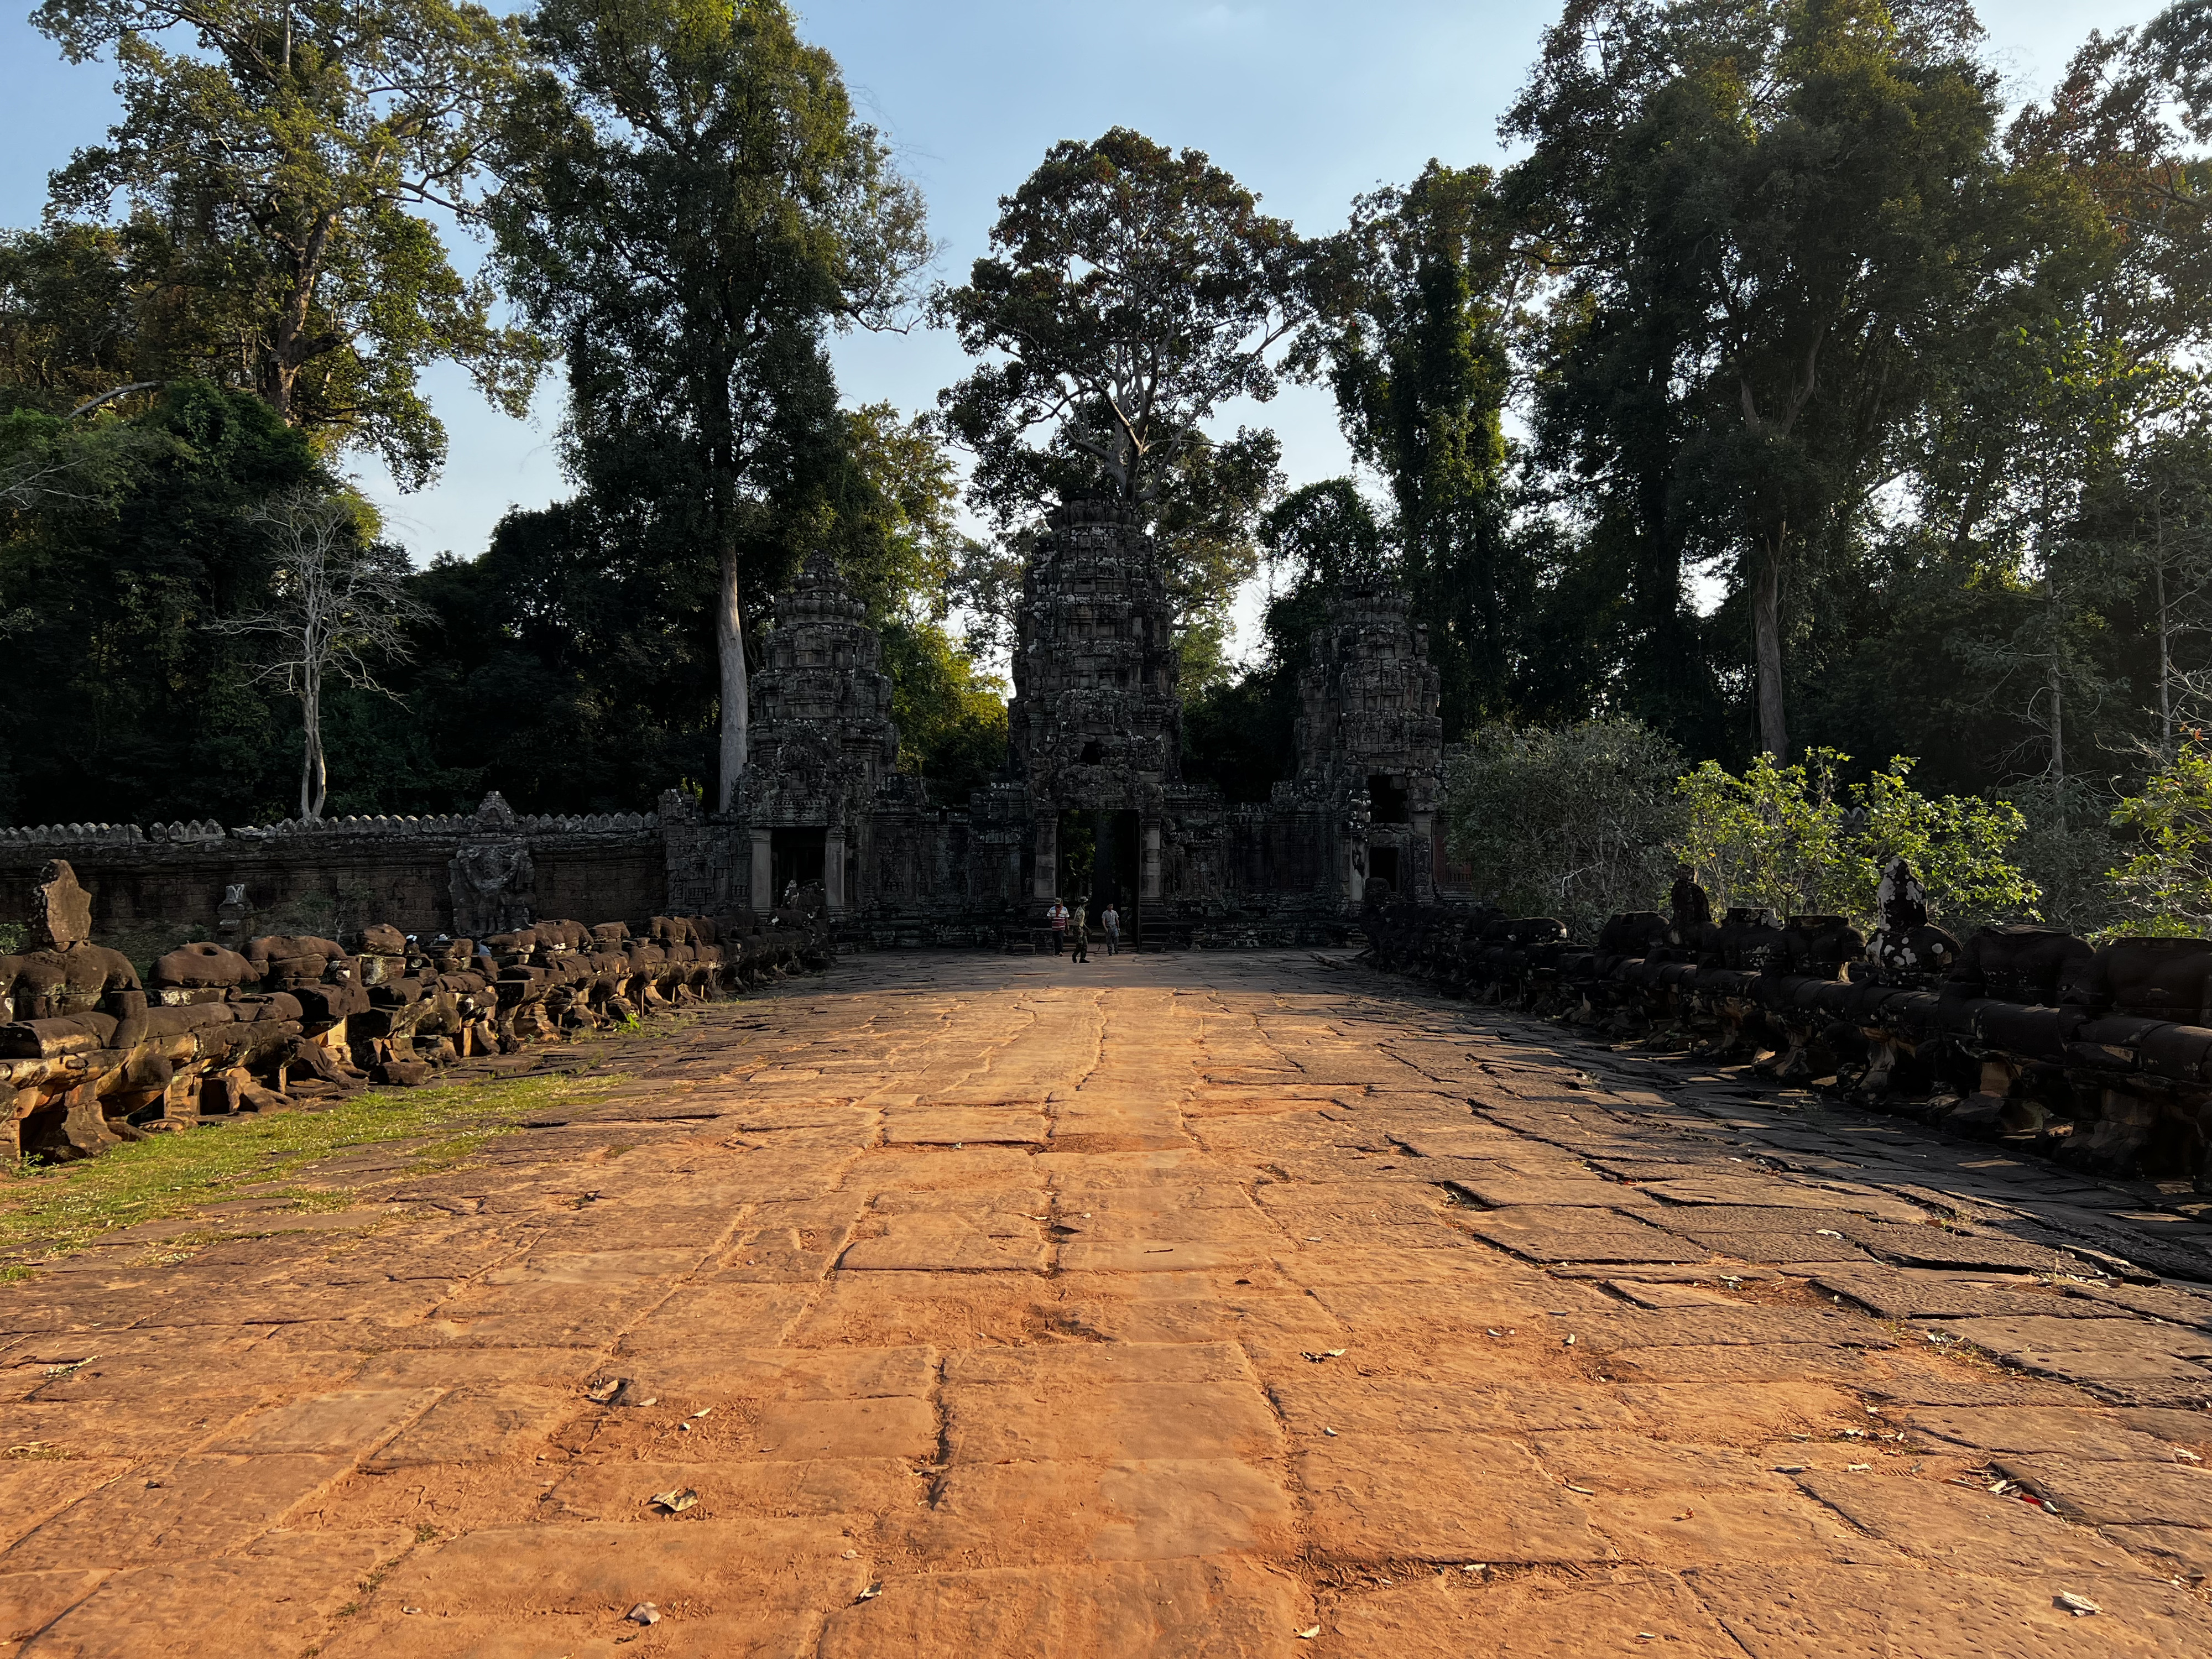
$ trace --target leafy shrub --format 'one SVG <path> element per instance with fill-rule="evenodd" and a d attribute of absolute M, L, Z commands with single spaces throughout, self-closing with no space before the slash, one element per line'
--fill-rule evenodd
<path fill-rule="evenodd" d="M 1662 899 L 1670 880 L 1670 845 L 1685 817 L 1673 786 L 1682 758 L 1671 742 L 1632 718 L 1595 720 L 1565 727 L 1486 726 L 1455 752 L 1446 769 L 1444 815 L 1449 850 L 1469 867 L 1475 894 L 1515 915 L 1556 915 L 1587 938 L 1615 910 L 1649 908 Z"/>
<path fill-rule="evenodd" d="M 1687 821 L 1676 850 L 1709 890 L 1717 912 L 1729 907 L 1765 908 L 1779 914 L 1841 914 L 1871 926 L 1881 865 L 1903 855 L 1926 888 L 1931 917 L 1956 927 L 2031 915 L 2039 892 L 2008 856 L 2027 824 L 2014 805 L 1969 797 L 1920 795 L 1908 783 L 1914 761 L 1900 756 L 1864 781 L 1838 793 L 1835 775 L 1850 757 L 1830 749 L 1814 749 L 1800 763 L 1778 767 L 1770 755 L 1758 755 L 1739 778 L 1710 760 L 1679 781 Z"/>
<path fill-rule="evenodd" d="M 2146 778 L 2141 795 L 2121 799 L 2112 812 L 2112 823 L 2139 838 L 2134 857 L 2107 872 L 2124 917 L 2110 931 L 2124 934 L 2203 937 L 2212 933 L 2212 756 L 2201 732 L 2191 732 L 2175 757 Z"/>

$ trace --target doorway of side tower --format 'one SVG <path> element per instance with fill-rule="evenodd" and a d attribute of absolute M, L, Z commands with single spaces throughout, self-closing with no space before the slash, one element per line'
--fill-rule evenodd
<path fill-rule="evenodd" d="M 1121 938 L 1133 943 L 1139 936 L 1138 915 L 1142 843 L 1139 815 L 1134 811 L 1073 811 L 1063 814 L 1060 827 L 1064 894 L 1087 896 L 1093 926 L 1110 902 L 1119 913 Z"/>
<path fill-rule="evenodd" d="M 773 892 L 778 902 L 791 883 L 801 889 L 824 880 L 825 830 L 817 828 L 775 828 L 771 832 Z"/>

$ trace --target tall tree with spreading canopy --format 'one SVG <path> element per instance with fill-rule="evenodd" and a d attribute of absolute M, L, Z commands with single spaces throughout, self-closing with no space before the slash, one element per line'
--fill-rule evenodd
<path fill-rule="evenodd" d="M 1516 184 L 1565 271 L 1550 389 L 1572 462 L 1631 498 L 1643 538 L 1646 617 L 1679 607 L 1683 555 L 1696 552 L 1731 565 L 1749 603 L 1759 744 L 1778 757 L 1790 749 L 1784 695 L 1785 594 L 1813 562 L 1839 546 L 1883 471 L 1887 447 L 1924 386 L 1923 358 L 1996 269 L 2017 254 L 1999 183 L 1996 76 L 1973 54 L 1978 26 L 1956 0 L 1571 0 L 1504 130 L 1535 145 Z"/>
<path fill-rule="evenodd" d="M 1534 583 L 1509 536 L 1504 498 L 1508 451 L 1501 420 L 1512 381 L 1509 351 L 1530 264 L 1486 168 L 1452 169 L 1433 161 L 1411 186 L 1382 190 L 1356 200 L 1349 228 L 1328 242 L 1313 265 L 1317 318 L 1301 343 L 1305 363 L 1327 373 L 1354 454 L 1379 471 L 1391 490 L 1406 580 L 1442 672 L 1447 732 L 1455 734 L 1474 720 L 1504 715 L 1513 666 L 1513 618 L 1528 605 Z"/>
<path fill-rule="evenodd" d="M 975 456 L 973 496 L 1004 531 L 1034 521 L 1055 495 L 1103 488 L 1141 513 L 1167 541 L 1185 614 L 1218 610 L 1255 562 L 1251 522 L 1276 484 L 1277 443 L 1272 432 L 1246 428 L 1224 442 L 1207 436 L 1203 423 L 1232 398 L 1272 399 L 1286 343 L 1307 315 L 1300 277 L 1304 248 L 1287 222 L 1260 212 L 1259 198 L 1198 150 L 1174 151 L 1119 126 L 1091 143 L 1060 142 L 1000 209 L 987 256 L 975 262 L 968 284 L 937 293 L 933 312 L 983 363 L 940 398 L 948 428 Z"/>
<path fill-rule="evenodd" d="M 440 358 L 463 362 L 489 398 L 520 416 L 542 363 L 533 339 L 495 324 L 490 283 L 458 275 L 426 210 L 475 219 L 483 173 L 483 136 L 516 71 L 521 38 L 514 22 L 458 0 L 45 0 L 33 19 L 76 63 L 111 54 L 119 70 L 124 112 L 105 144 L 84 149 L 52 180 L 55 211 L 103 220 L 120 196 L 131 209 L 121 234 L 57 245 L 46 264 L 73 256 L 123 301 L 135 349 L 118 368 L 131 381 L 194 374 L 258 392 L 288 424 L 317 436 L 376 448 L 404 487 L 425 483 L 442 465 L 446 436 L 416 385 L 420 369 Z"/>
<path fill-rule="evenodd" d="M 843 437 L 824 341 L 833 328 L 893 324 L 931 253 L 919 193 L 895 170 L 878 131 L 859 119 L 831 57 L 799 40 L 788 9 L 773 0 L 546 0 L 528 27 L 552 68 L 534 79 L 507 132 L 508 181 L 496 211 L 501 259 L 530 317 L 559 339 L 569 374 L 567 462 L 605 530 L 670 568 L 711 560 L 720 695 L 717 803 L 726 810 L 747 759 L 750 694 L 744 636 L 749 606 L 789 562 L 778 510 Z"/>

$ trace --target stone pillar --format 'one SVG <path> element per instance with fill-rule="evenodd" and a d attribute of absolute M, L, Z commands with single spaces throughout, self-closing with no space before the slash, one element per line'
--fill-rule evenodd
<path fill-rule="evenodd" d="M 763 916 L 774 909 L 776 901 L 773 888 L 773 867 L 770 830 L 757 827 L 750 831 L 750 894 L 752 910 Z"/>
<path fill-rule="evenodd" d="M 1157 900 L 1161 896 L 1161 833 L 1157 819 L 1145 819 L 1141 827 L 1142 849 L 1140 882 L 1140 899 Z"/>
<path fill-rule="evenodd" d="M 1058 815 L 1056 811 L 1040 811 L 1036 820 L 1033 890 L 1033 898 L 1048 902 L 1057 893 L 1056 839 Z"/>
<path fill-rule="evenodd" d="M 1401 871 L 1406 896 L 1425 902 L 1433 900 L 1437 889 L 1437 847 L 1433 813 L 1417 811 L 1411 815 L 1412 842 Z"/>
<path fill-rule="evenodd" d="M 846 832 L 842 826 L 830 826 L 824 832 L 823 868 L 824 887 L 828 907 L 832 914 L 841 913 L 846 908 Z"/>

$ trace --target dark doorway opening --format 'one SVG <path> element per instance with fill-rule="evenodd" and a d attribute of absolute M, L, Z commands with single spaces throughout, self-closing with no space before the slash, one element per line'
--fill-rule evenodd
<path fill-rule="evenodd" d="M 1408 822 L 1407 791 L 1389 775 L 1371 775 L 1368 780 L 1371 821 L 1379 823 L 1402 824 Z"/>
<path fill-rule="evenodd" d="M 1102 744 L 1094 738 L 1085 744 L 1079 756 L 1079 763 L 1090 765 L 1100 764 L 1103 759 Z"/>
<path fill-rule="evenodd" d="M 825 830 L 822 828 L 777 828 L 771 830 L 772 884 L 775 901 L 780 903 L 789 885 L 794 882 L 800 888 L 824 881 Z"/>
<path fill-rule="evenodd" d="M 1091 916 L 1099 918 L 1110 902 L 1118 913 L 1120 937 L 1133 949 L 1141 934 L 1139 919 L 1142 842 L 1139 815 L 1133 810 L 1090 813 L 1095 848 L 1091 872 Z"/>
<path fill-rule="evenodd" d="M 1379 882 L 1387 884 L 1392 895 L 1401 892 L 1399 849 L 1394 847 L 1370 847 L 1368 854 L 1367 882 L 1370 884 Z"/>

